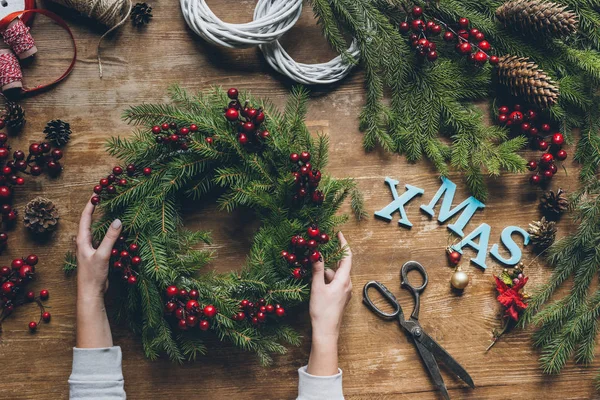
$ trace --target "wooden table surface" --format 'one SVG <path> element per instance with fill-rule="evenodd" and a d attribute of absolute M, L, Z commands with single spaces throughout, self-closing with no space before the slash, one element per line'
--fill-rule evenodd
<path fill-rule="evenodd" d="M 361 223 L 351 222 L 342 228 L 355 254 L 352 278 L 355 292 L 346 312 L 340 339 L 340 366 L 344 371 L 344 391 L 347 399 L 440 399 L 413 346 L 396 325 L 379 320 L 361 304 L 361 288 L 372 278 L 385 283 L 406 303 L 411 304 L 410 294 L 399 289 L 399 268 L 406 260 L 416 259 L 428 268 L 430 280 L 421 308 L 421 321 L 425 329 L 468 369 L 477 386 L 474 391 L 441 370 L 453 399 L 541 399 L 581 399 L 598 398 L 593 382 L 598 366 L 583 367 L 570 362 L 559 376 L 543 376 L 538 363 L 538 353 L 531 348 L 530 331 L 513 331 L 486 354 L 492 331 L 500 322 L 492 273 L 502 268 L 490 260 L 486 272 L 462 262 L 472 281 L 461 297 L 451 292 L 449 282 L 451 272 L 443 255 L 450 231 L 418 210 L 420 204 L 428 203 L 440 184 L 435 170 L 427 162 L 407 163 L 404 157 L 379 151 L 364 153 L 356 119 L 365 100 L 362 71 L 356 71 L 340 84 L 313 92 L 307 122 L 312 133 L 323 132 L 331 137 L 330 175 L 355 178 L 365 197 L 370 217 Z M 24 148 L 41 137 L 46 121 L 57 118 L 70 122 L 74 133 L 65 151 L 65 170 L 58 179 L 32 178 L 16 193 L 14 205 L 21 211 L 29 199 L 41 194 L 55 201 L 62 214 L 60 228 L 49 241 L 39 242 L 28 236 L 20 223 L 10 234 L 8 250 L 2 255 L 2 264 L 35 251 L 41 259 L 32 289 L 49 288 L 52 322 L 31 335 L 26 325 L 37 313 L 33 306 L 21 308 L 4 323 L 0 351 L 2 370 L 1 399 L 60 399 L 69 397 L 67 384 L 75 341 L 75 279 L 64 277 L 61 264 L 65 252 L 73 248 L 79 214 L 99 178 L 106 174 L 115 162 L 104 153 L 103 141 L 113 135 L 129 136 L 131 129 L 119 119 L 124 108 L 137 103 L 165 101 L 167 87 L 174 82 L 195 91 L 218 85 L 250 89 L 256 95 L 270 97 L 277 105 L 283 105 L 292 83 L 272 71 L 256 49 L 226 50 L 208 46 L 186 27 L 176 0 L 153 0 L 154 19 L 146 29 L 134 29 L 129 22 L 103 45 L 104 79 L 97 78 L 96 44 L 104 28 L 51 4 L 46 5 L 64 16 L 75 33 L 79 53 L 76 69 L 66 81 L 50 91 L 21 101 L 29 119 L 23 132 L 9 141 L 14 148 Z M 139 339 L 123 327 L 113 325 L 114 342 L 123 348 L 123 369 L 129 398 L 289 399 L 296 397 L 297 369 L 306 363 L 310 349 L 308 312 L 299 313 L 293 323 L 305 336 L 302 346 L 276 358 L 272 368 L 260 368 L 254 356 L 229 348 L 215 348 L 194 364 L 175 365 L 164 359 L 152 363 L 144 358 Z M 498 242 L 502 228 L 511 224 L 523 227 L 539 217 L 536 205 L 540 191 L 527 185 L 528 175 L 513 175 L 490 181 L 490 195 L 484 211 L 477 214 L 467 227 L 467 233 L 485 221 L 492 226 L 491 244 Z M 248 250 L 252 231 L 240 239 L 238 216 L 215 213 L 214 207 L 186 215 L 186 226 L 212 230 L 217 257 L 212 266 L 222 272 L 237 268 Z M 38 42 L 39 53 L 33 63 L 25 68 L 25 81 L 31 85 L 57 76 L 69 62 L 71 46 L 64 31 L 38 16 L 32 32 Z M 332 55 L 308 8 L 299 22 L 282 40 L 294 58 L 306 62 L 327 61 Z M 410 230 L 373 218 L 373 213 L 392 199 L 383 179 L 387 176 L 425 188 L 425 194 L 406 208 L 414 227 Z M 208 1 L 216 14 L 231 22 L 249 21 L 255 1 Z M 552 271 L 524 250 L 531 287 L 544 281 Z M 569 175 L 560 170 L 552 186 L 575 189 L 577 167 L 569 160 L 565 163 Z M 451 177 L 458 185 L 457 200 L 467 197 L 460 175 Z M 560 236 L 570 231 L 568 218 L 560 223 Z"/>

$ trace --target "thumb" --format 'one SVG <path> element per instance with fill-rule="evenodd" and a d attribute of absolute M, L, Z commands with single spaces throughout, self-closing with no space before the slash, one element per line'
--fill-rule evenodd
<path fill-rule="evenodd" d="M 313 289 L 317 287 L 319 287 L 325 285 L 324 276 L 324 264 L 323 260 L 319 260 L 318 262 L 313 263 L 312 268 L 312 287 Z"/>
<path fill-rule="evenodd" d="M 110 255 L 111 251 L 121 232 L 122 228 L 122 223 L 119 219 L 115 219 L 111 224 L 105 236 L 97 250 L 97 252 L 100 256 L 108 258 Z"/>

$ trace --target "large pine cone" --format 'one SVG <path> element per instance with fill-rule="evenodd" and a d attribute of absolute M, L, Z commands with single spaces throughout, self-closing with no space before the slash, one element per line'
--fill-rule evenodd
<path fill-rule="evenodd" d="M 540 199 L 540 208 L 542 212 L 548 220 L 556 220 L 565 212 L 566 212 L 569 206 L 569 202 L 565 195 L 563 189 L 559 188 L 555 193 L 551 190 L 543 193 Z"/>
<path fill-rule="evenodd" d="M 558 84 L 551 79 L 543 70 L 539 69 L 538 65 L 526 58 L 509 55 L 505 55 L 500 57 L 498 65 L 498 74 L 500 83 L 506 85 L 514 96 L 521 96 L 530 102 L 534 103 L 543 108 L 549 107 L 556 103 L 559 95 L 559 91 Z"/>
<path fill-rule="evenodd" d="M 540 221 L 536 221 L 529 224 L 528 232 L 530 236 L 530 241 L 536 251 L 541 251 L 546 249 L 554 243 L 557 230 L 555 221 L 547 221 L 544 216 Z"/>
<path fill-rule="evenodd" d="M 565 37 L 577 31 L 578 25 L 578 18 L 575 13 L 567 9 L 567 7 L 553 2 L 541 0 L 511 0 L 500 6 L 496 11 L 497 18 L 506 25 L 516 28 L 526 33 L 538 32 L 547 35 L 551 35 L 559 37 Z"/>
<path fill-rule="evenodd" d="M 46 233 L 55 230 L 58 224 L 59 216 L 58 210 L 52 201 L 46 198 L 40 197 L 36 197 L 27 204 L 24 211 L 24 224 L 28 229 L 34 233 Z"/>

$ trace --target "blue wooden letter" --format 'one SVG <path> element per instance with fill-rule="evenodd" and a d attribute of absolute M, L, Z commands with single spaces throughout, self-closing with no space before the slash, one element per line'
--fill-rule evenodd
<path fill-rule="evenodd" d="M 485 263 L 487 255 L 487 251 L 491 229 L 489 225 L 485 223 L 483 223 L 473 231 L 459 243 L 451 247 L 462 255 L 462 247 L 468 246 L 477 251 L 477 257 L 470 259 L 473 263 L 484 269 L 488 268 Z M 478 236 L 480 236 L 478 244 L 472 240 Z"/>
<path fill-rule="evenodd" d="M 516 265 L 520 260 L 522 256 L 521 250 L 512 238 L 512 234 L 516 232 L 522 235 L 524 239 L 524 246 L 527 246 L 529 242 L 529 233 L 520 227 L 512 226 L 508 226 L 501 232 L 501 241 L 504 246 L 510 253 L 510 258 L 508 259 L 503 258 L 499 253 L 499 248 L 498 244 L 493 244 L 490 254 L 500 262 L 507 265 Z"/>
<path fill-rule="evenodd" d="M 434 208 L 443 195 L 443 199 L 438 218 L 439 223 L 443 223 L 450 218 L 462 210 L 464 210 L 454 224 L 449 224 L 447 228 L 461 237 L 465 236 L 463 230 L 474 214 L 478 209 L 486 207 L 485 205 L 472 196 L 465 200 L 457 206 L 451 209 L 456 189 L 456 185 L 447 178 L 442 177 L 442 184 L 431 201 L 428 205 L 422 205 L 421 209 L 432 217 L 435 213 Z"/>
<path fill-rule="evenodd" d="M 403 206 L 415 197 L 415 196 L 423 194 L 424 190 L 414 186 L 407 184 L 405 186 L 407 190 L 403 195 L 399 196 L 396 189 L 396 185 L 400 182 L 386 176 L 385 181 L 389 186 L 394 200 L 380 211 L 375 212 L 375 216 L 390 221 L 392 220 L 392 214 L 399 210 L 401 218 L 398 222 L 400 225 L 404 225 L 408 227 L 412 227 L 412 223 L 408 219 Z"/>

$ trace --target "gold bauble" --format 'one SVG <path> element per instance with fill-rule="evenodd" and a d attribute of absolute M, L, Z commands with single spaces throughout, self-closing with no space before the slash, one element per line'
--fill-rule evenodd
<path fill-rule="evenodd" d="M 464 289 L 468 286 L 469 282 L 469 277 L 467 273 L 459 269 L 457 269 L 453 274 L 451 278 L 450 282 L 453 288 L 460 290 Z"/>

